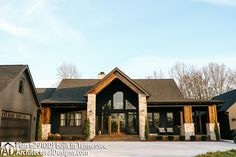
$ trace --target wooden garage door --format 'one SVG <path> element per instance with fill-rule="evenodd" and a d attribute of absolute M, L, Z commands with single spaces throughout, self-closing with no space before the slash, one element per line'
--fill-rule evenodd
<path fill-rule="evenodd" d="M 0 141 L 15 141 L 24 142 L 29 141 L 30 131 L 29 132 L 30 126 L 30 117 L 32 116 L 25 114 L 12 112 L 6 111 L 2 111 L 1 121 L 0 132 Z"/>

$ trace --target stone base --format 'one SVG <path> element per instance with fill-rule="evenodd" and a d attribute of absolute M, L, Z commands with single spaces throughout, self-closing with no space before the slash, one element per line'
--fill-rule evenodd
<path fill-rule="evenodd" d="M 184 128 L 185 136 L 185 140 L 190 140 L 190 136 L 195 135 L 195 130 L 194 123 L 184 123 Z"/>
<path fill-rule="evenodd" d="M 206 124 L 207 134 L 210 138 L 210 140 L 216 141 L 214 140 L 216 140 L 215 129 L 214 131 L 215 127 L 215 123 L 208 123 Z M 219 122 L 218 125 L 219 130 L 220 132 Z"/>
<path fill-rule="evenodd" d="M 42 124 L 42 140 L 48 140 L 48 134 L 51 133 L 51 124 Z"/>

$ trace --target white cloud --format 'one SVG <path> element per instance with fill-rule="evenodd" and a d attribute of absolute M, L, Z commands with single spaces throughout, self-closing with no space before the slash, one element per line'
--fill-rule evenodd
<path fill-rule="evenodd" d="M 212 4 L 222 6 L 227 6 L 236 7 L 236 0 L 194 0 L 196 1 L 200 1 Z"/>

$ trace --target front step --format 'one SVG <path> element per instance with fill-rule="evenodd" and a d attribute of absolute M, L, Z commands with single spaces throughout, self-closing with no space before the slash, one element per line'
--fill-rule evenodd
<path fill-rule="evenodd" d="M 140 139 L 138 135 L 96 135 L 94 139 L 92 140 L 95 141 L 140 141 Z"/>

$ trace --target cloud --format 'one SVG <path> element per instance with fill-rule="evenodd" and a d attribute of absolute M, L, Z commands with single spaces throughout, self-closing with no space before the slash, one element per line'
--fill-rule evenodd
<path fill-rule="evenodd" d="M 236 0 L 194 0 L 196 1 L 200 1 L 212 4 L 220 6 L 225 6 L 236 7 Z"/>

